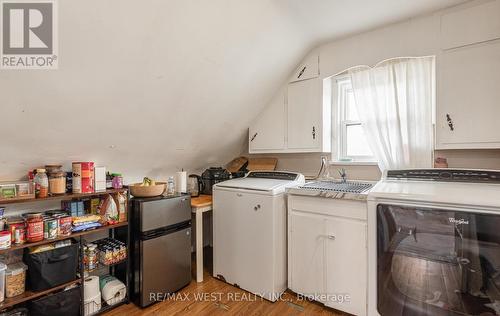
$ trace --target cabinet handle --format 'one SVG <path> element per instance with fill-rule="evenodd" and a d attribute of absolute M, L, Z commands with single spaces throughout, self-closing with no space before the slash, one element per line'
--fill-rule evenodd
<path fill-rule="evenodd" d="M 250 140 L 251 142 L 255 139 L 258 134 L 259 133 L 255 133 L 251 138 Z"/>
<path fill-rule="evenodd" d="M 314 141 L 316 138 L 316 130 L 314 125 L 312 128 L 312 137 Z"/>
<path fill-rule="evenodd" d="M 451 131 L 454 131 L 454 125 L 452 120 L 449 114 L 446 114 L 446 119 L 449 127 Z"/>
<path fill-rule="evenodd" d="M 337 239 L 336 238 L 334 235 L 328 235 L 328 239 L 333 240 Z"/>
<path fill-rule="evenodd" d="M 307 67 L 308 66 L 304 66 L 303 68 L 298 75 L 297 78 L 298 79 L 302 76 L 305 71 Z"/>

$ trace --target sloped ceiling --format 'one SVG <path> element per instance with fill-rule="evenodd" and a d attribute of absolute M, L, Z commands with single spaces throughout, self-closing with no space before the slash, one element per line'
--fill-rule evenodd
<path fill-rule="evenodd" d="M 112 170 L 124 172 L 128 181 L 134 181 L 146 175 L 163 178 L 182 168 L 193 172 L 212 165 L 224 164 L 243 150 L 249 122 L 260 112 L 277 88 L 310 49 L 320 43 L 462 2 L 454 0 L 307 0 L 148 0 L 134 1 L 89 0 L 63 1 L 59 0 L 59 69 L 54 71 L 0 71 L 0 180 L 16 179 L 24 175 L 27 169 L 43 164 L 61 162 L 69 167 L 71 160 L 91 160 Z"/>

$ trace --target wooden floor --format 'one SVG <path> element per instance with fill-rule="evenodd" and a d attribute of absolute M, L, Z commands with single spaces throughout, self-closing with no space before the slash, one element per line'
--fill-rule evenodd
<path fill-rule="evenodd" d="M 148 308 L 142 309 L 131 303 L 127 305 L 123 305 L 105 314 L 107 316 L 116 316 L 159 315 L 263 315 L 323 315 L 342 316 L 349 315 L 344 313 L 333 310 L 315 302 L 303 301 L 298 301 L 296 295 L 290 292 L 286 292 L 282 301 L 278 301 L 274 303 L 255 297 L 248 292 L 242 290 L 213 278 L 205 268 L 204 275 L 204 281 L 201 283 L 196 283 L 193 269 L 193 279 L 191 283 L 177 294 L 177 299 L 172 300 L 167 300 L 154 304 Z M 207 295 L 207 299 L 202 299 L 202 295 Z M 213 293 L 213 297 L 209 296 Z"/>

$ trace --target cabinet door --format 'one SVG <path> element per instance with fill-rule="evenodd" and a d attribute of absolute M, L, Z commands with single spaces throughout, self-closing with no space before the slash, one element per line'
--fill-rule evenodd
<path fill-rule="evenodd" d="M 287 129 L 288 133 L 288 149 L 300 151 L 312 151 L 314 150 L 321 151 L 321 140 L 322 126 L 321 122 L 322 114 L 322 102 L 320 80 L 318 78 L 295 82 L 288 85 L 288 124 Z"/>
<path fill-rule="evenodd" d="M 328 298 L 324 305 L 356 315 L 366 315 L 367 283 L 367 247 L 366 243 L 367 225 L 365 222 L 342 218 L 332 218 L 327 219 L 326 224 L 327 228 L 326 249 L 326 292 L 331 295 L 349 295 L 349 300 L 342 301 L 332 296 Z"/>
<path fill-rule="evenodd" d="M 284 149 L 285 143 L 285 93 L 284 89 L 277 94 L 263 112 L 258 116 L 249 129 L 249 153 L 268 152 Z"/>
<path fill-rule="evenodd" d="M 308 295 L 320 295 L 325 293 L 325 275 L 324 271 L 325 259 L 325 219 L 319 216 L 300 212 L 291 211 L 289 217 L 289 288 L 297 293 Z"/>
<path fill-rule="evenodd" d="M 309 79 L 319 77 L 319 55 L 313 54 L 309 56 L 297 67 L 289 81 L 292 82 Z"/>
<path fill-rule="evenodd" d="M 440 80 L 438 87 L 437 112 L 436 119 L 436 133 L 437 149 L 496 148 L 500 148 L 500 135 L 498 123 L 500 116 L 500 107 L 498 103 L 500 99 L 500 90 L 498 86 L 500 79 L 500 40 L 489 42 L 443 52 L 441 59 Z"/>

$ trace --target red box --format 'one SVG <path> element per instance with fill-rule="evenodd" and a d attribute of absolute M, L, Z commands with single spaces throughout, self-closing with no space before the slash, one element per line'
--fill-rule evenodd
<path fill-rule="evenodd" d="M 73 193 L 94 193 L 94 162 L 75 162 L 72 164 L 73 182 Z"/>

